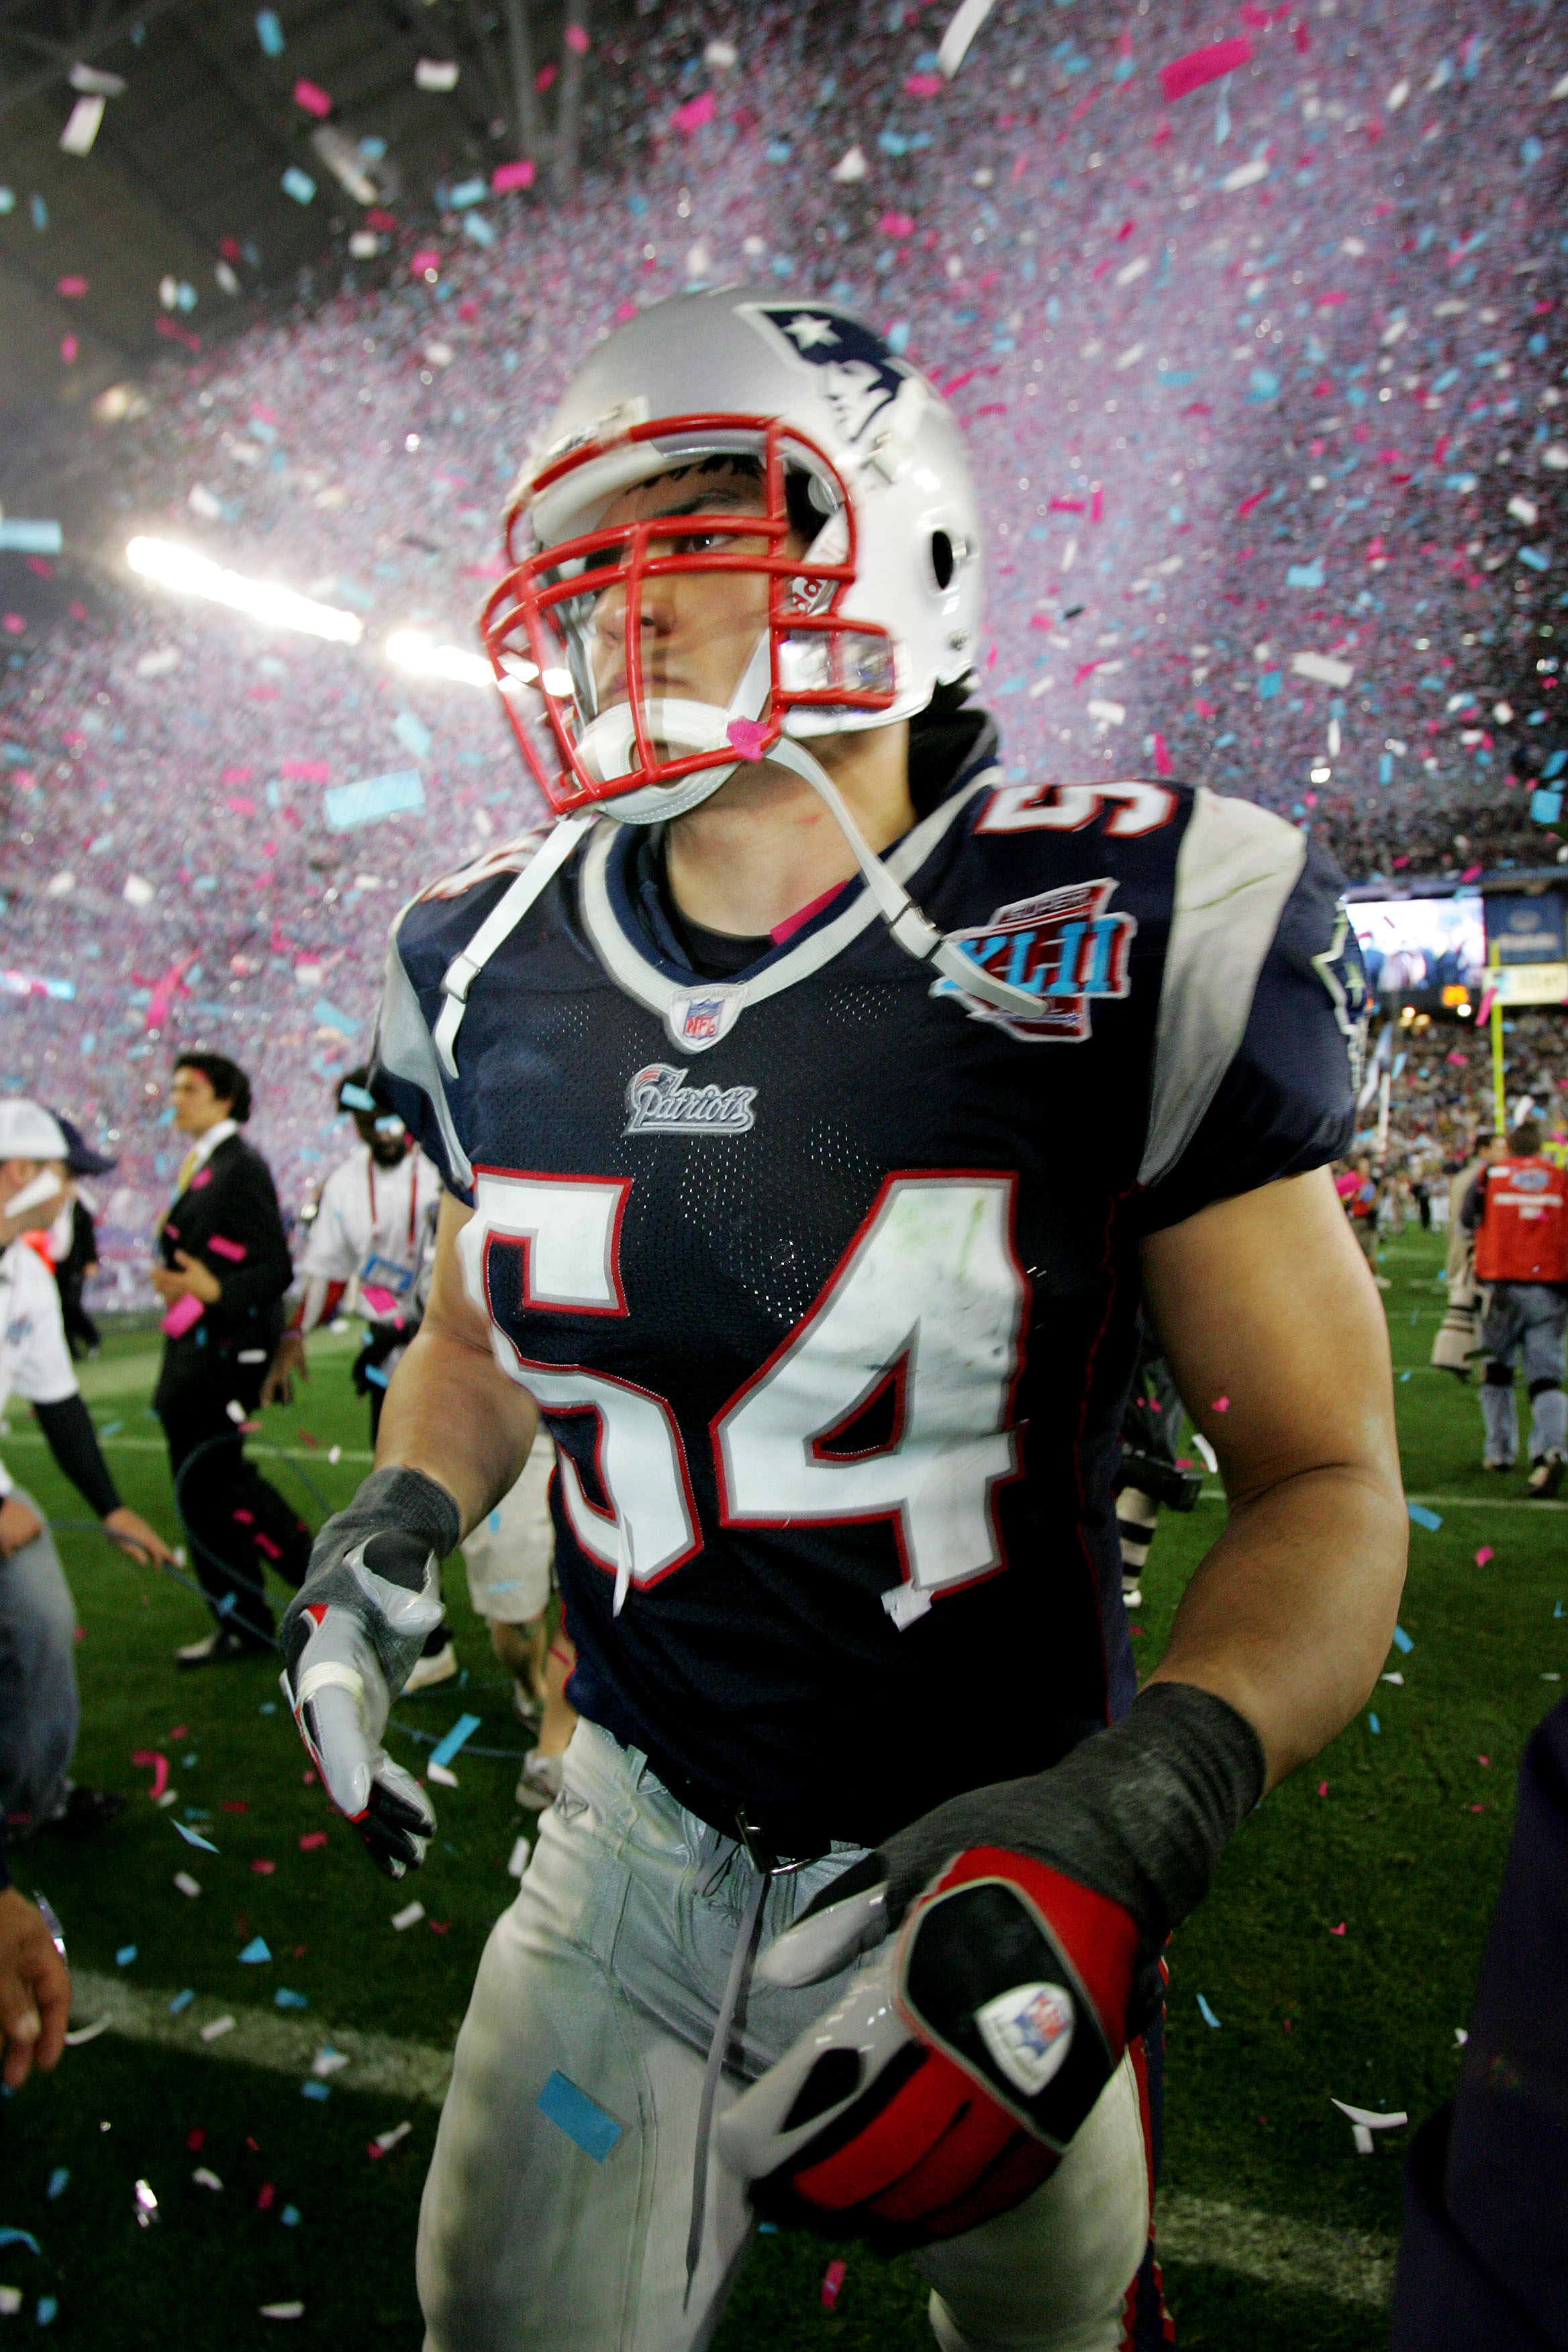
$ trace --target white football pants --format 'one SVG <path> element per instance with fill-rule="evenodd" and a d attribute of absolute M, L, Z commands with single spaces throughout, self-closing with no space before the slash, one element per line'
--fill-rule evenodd
<path fill-rule="evenodd" d="M 752 1875 L 745 1853 L 680 1807 L 634 1752 L 584 1720 L 566 1752 L 562 1800 L 545 1817 L 517 1899 L 490 1934 L 461 2034 L 420 2216 L 416 2271 L 430 2352 L 698 2352 L 710 2343 L 754 2228 L 742 2184 L 711 2151 L 702 2256 L 686 2302 L 685 2253 L 691 2207 L 694 2143 L 703 2071 Z M 1117 2072 L 1053 2177 L 1013 2212 L 914 2257 L 931 2287 L 931 2323 L 943 2352 L 1118 2352 L 1126 2295 L 1149 2235 L 1148 2154 L 1131 2057 Z M 846 1978 L 792 1993 L 752 1982 L 734 2029 L 718 2100 L 719 2114 L 839 1996 Z M 861 1850 L 847 1846 L 771 1886 L 763 1911 L 763 1947 Z"/>

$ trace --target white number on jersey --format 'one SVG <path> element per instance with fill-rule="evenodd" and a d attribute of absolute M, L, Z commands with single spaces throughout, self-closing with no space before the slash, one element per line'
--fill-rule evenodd
<path fill-rule="evenodd" d="M 724 1525 L 830 1524 L 882 1517 L 893 1520 L 905 1578 L 882 1599 L 900 1628 L 929 1610 L 933 1592 L 986 1575 L 1004 1564 L 992 1509 L 993 1489 L 1019 1468 L 1010 1414 L 1027 1292 L 1011 1244 L 1014 1178 L 1002 1175 L 891 1177 L 812 1311 L 716 1419 L 712 1429 Z M 476 1172 L 476 1208 L 458 1242 L 469 1294 L 489 1321 L 498 1361 L 554 1418 L 588 1411 L 598 1418 L 597 1471 L 609 1512 L 590 1502 L 566 1450 L 557 1454 L 565 1511 L 583 1550 L 616 1576 L 617 1611 L 629 1586 L 648 1587 L 694 1556 L 701 1543 L 680 1435 L 667 1404 L 645 1390 L 585 1368 L 541 1365 L 523 1359 L 498 1324 L 489 1256 L 494 1243 L 522 1246 L 522 1304 L 535 1308 L 626 1315 L 617 1246 L 628 1181 Z M 864 1451 L 834 1449 L 890 1388 L 893 1428 L 886 1443 Z"/>
<path fill-rule="evenodd" d="M 1079 830 L 1092 823 L 1104 805 L 1120 803 L 1105 830 L 1116 838 L 1136 837 L 1163 826 L 1173 816 L 1177 804 L 1175 795 L 1162 786 L 1139 780 L 1093 786 L 1083 784 L 1009 784 L 997 787 L 992 793 L 975 828 L 978 833 L 1005 833 L 1037 829 Z"/>
<path fill-rule="evenodd" d="M 503 1370 L 527 1390 L 546 1413 L 594 1412 L 598 1422 L 596 1465 L 609 1513 L 590 1503 L 569 1454 L 558 1447 L 557 1462 L 565 1511 L 583 1550 L 616 1576 L 617 1611 L 630 1584 L 647 1588 L 700 1549 L 696 1510 L 679 1432 L 663 1401 L 628 1383 L 580 1368 L 540 1366 L 523 1360 L 499 1325 L 491 1286 L 490 1250 L 494 1244 L 521 1245 L 521 1305 L 548 1310 L 626 1316 L 627 1309 L 619 1271 L 619 1226 L 631 1180 L 568 1179 L 476 1171 L 476 1209 L 458 1239 L 468 1290 L 490 1324 L 493 1349 Z"/>
<path fill-rule="evenodd" d="M 1010 1246 L 1014 1181 L 1010 1177 L 891 1177 L 814 1309 L 715 1423 L 722 1520 L 731 1527 L 892 1518 L 906 1579 L 882 1599 L 900 1627 L 930 1608 L 932 1592 L 987 1574 L 1003 1563 L 991 1505 L 994 1486 L 1017 1473 L 1016 1437 L 1008 1422 L 1026 1303 L 1026 1282 Z M 891 1383 L 894 1391 L 891 1440 L 872 1453 L 836 1453 L 831 1448 Z"/>

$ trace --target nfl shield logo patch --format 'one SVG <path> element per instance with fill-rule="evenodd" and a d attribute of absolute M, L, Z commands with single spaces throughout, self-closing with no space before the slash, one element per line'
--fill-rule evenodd
<path fill-rule="evenodd" d="M 987 2049 L 1001 2072 L 1028 2098 L 1037 2095 L 1054 2077 L 1068 2055 L 1073 2036 L 1074 2012 L 1071 1996 L 1061 1985 L 1036 1982 L 1015 1987 L 984 2005 L 975 2016 Z"/>
<path fill-rule="evenodd" d="M 720 988 L 710 987 L 674 995 L 666 1015 L 666 1026 L 674 1045 L 688 1052 L 702 1052 L 723 1039 L 737 1018 L 744 1002 L 744 987 Z"/>

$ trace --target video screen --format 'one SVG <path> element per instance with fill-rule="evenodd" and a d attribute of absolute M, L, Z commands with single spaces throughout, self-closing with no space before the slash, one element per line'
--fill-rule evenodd
<path fill-rule="evenodd" d="M 1350 903 L 1349 912 L 1362 950 L 1370 988 L 1374 995 L 1411 997 L 1461 984 L 1479 995 L 1487 960 L 1481 898 L 1475 895 L 1405 900 L 1369 900 Z"/>

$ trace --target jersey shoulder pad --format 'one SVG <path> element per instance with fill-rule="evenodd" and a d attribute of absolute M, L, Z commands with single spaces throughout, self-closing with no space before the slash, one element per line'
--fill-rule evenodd
<path fill-rule="evenodd" d="M 462 867 L 429 884 L 417 894 L 414 903 L 457 898 L 499 875 L 515 875 L 524 871 L 553 829 L 548 825 L 536 826 L 491 847 Z"/>
<path fill-rule="evenodd" d="M 400 960 L 417 992 L 437 988 L 451 960 L 466 948 L 506 888 L 527 869 L 550 835 L 551 828 L 542 826 L 498 845 L 465 866 L 426 886 L 400 910 L 390 929 L 391 956 Z"/>

